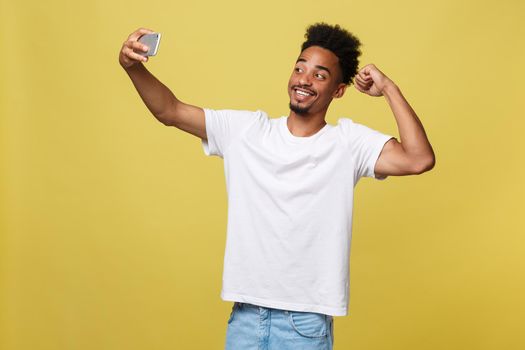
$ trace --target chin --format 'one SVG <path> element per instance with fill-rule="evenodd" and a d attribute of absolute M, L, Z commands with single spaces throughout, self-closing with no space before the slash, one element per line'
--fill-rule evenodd
<path fill-rule="evenodd" d="M 303 107 L 301 107 L 297 105 L 295 105 L 290 102 L 289 105 L 290 110 L 297 114 L 298 115 L 307 115 L 309 111 L 310 107 L 309 106 Z"/>

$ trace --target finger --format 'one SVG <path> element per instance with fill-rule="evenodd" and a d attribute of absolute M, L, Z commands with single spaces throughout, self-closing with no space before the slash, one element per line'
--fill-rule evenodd
<path fill-rule="evenodd" d="M 360 85 L 365 86 L 366 86 L 367 82 L 365 79 L 360 76 L 356 76 L 356 80 Z"/>
<path fill-rule="evenodd" d="M 140 28 L 128 36 L 128 40 L 132 40 L 135 41 L 140 37 L 145 34 L 150 34 L 155 32 L 150 29 L 144 28 Z"/>
<path fill-rule="evenodd" d="M 148 47 L 145 45 L 137 41 L 133 41 L 135 42 L 132 42 L 132 46 L 133 50 L 137 52 L 137 51 L 141 51 L 146 52 L 148 51 Z"/>
<path fill-rule="evenodd" d="M 145 34 L 150 34 L 155 32 L 151 30 L 146 28 L 140 28 L 137 30 L 129 36 L 133 36 L 133 39 L 137 39 L 141 36 Z"/>
<path fill-rule="evenodd" d="M 145 62 L 147 61 L 147 57 L 140 55 L 129 48 L 126 48 L 124 52 L 126 56 L 130 59 L 137 61 Z"/>
<path fill-rule="evenodd" d="M 124 45 L 128 48 L 134 50 L 132 51 L 138 52 L 140 51 L 147 52 L 149 47 L 137 41 L 127 40 Z"/>
<path fill-rule="evenodd" d="M 361 82 L 358 80 L 356 80 L 356 84 L 355 84 L 357 88 L 361 91 L 362 90 L 366 90 L 366 85 Z"/>
<path fill-rule="evenodd" d="M 356 85 L 360 87 L 363 90 L 369 90 L 373 84 L 373 82 L 372 81 L 368 82 L 362 80 L 361 78 L 357 77 L 356 76 L 355 82 L 356 80 Z"/>
<path fill-rule="evenodd" d="M 361 71 L 359 74 L 359 77 L 364 81 L 368 79 L 366 78 L 370 76 L 366 75 L 365 71 Z"/>
<path fill-rule="evenodd" d="M 357 84 L 354 84 L 355 88 L 359 91 L 364 93 L 365 92 L 364 89 Z"/>
<path fill-rule="evenodd" d="M 147 28 L 143 27 L 139 30 L 141 30 L 148 34 L 154 33 L 154 30 Z"/>
<path fill-rule="evenodd" d="M 363 72 L 362 76 L 365 78 L 367 77 L 371 77 L 371 75 L 372 65 L 370 64 L 366 66 L 363 69 L 362 74 Z"/>
<path fill-rule="evenodd" d="M 361 88 L 364 88 L 364 85 L 360 80 L 356 79 L 355 81 L 355 85 Z"/>

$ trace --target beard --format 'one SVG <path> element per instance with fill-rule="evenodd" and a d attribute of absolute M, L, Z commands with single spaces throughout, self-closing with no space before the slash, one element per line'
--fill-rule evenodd
<path fill-rule="evenodd" d="M 290 110 L 299 115 L 304 115 L 308 114 L 310 107 L 311 106 L 300 107 L 299 105 L 295 105 L 290 102 L 289 105 Z"/>

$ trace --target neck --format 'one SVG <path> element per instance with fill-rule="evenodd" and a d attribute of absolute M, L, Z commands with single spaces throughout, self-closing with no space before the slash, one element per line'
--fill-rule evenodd
<path fill-rule="evenodd" d="M 307 137 L 313 135 L 323 128 L 327 124 L 325 120 L 325 113 L 311 114 L 298 114 L 293 111 L 290 111 L 287 121 L 287 125 L 289 130 L 294 136 L 301 137 Z"/>

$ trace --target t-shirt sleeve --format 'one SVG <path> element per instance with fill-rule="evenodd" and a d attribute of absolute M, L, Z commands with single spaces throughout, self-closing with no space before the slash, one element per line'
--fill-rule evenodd
<path fill-rule="evenodd" d="M 388 176 L 376 176 L 374 169 L 385 143 L 389 140 L 395 137 L 378 131 L 361 124 L 353 122 L 350 118 L 345 120 L 348 141 L 348 145 L 352 156 L 355 162 L 355 183 L 362 177 L 370 177 L 379 180 L 385 180 Z"/>
<path fill-rule="evenodd" d="M 205 122 L 207 139 L 201 139 L 202 145 L 205 155 L 209 156 L 214 155 L 224 158 L 224 155 L 232 141 L 237 137 L 252 123 L 260 116 L 259 111 L 254 112 L 250 111 L 230 110 L 216 110 L 204 108 L 205 118 Z"/>

